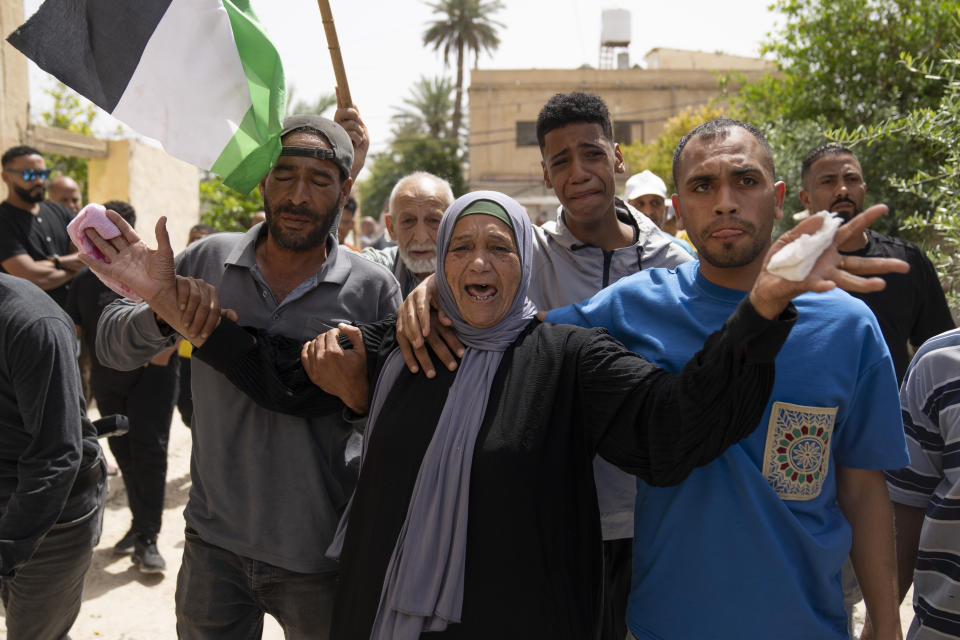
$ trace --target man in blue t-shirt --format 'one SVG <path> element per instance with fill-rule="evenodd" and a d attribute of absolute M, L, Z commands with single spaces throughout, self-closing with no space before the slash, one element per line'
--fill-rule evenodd
<path fill-rule="evenodd" d="M 891 507 L 881 470 L 901 467 L 907 460 L 893 365 L 874 316 L 864 304 L 843 292 L 830 292 L 796 297 L 799 319 L 778 357 L 776 383 L 761 427 L 711 464 L 698 468 L 680 487 L 658 488 L 638 482 L 632 585 L 627 617 L 632 635 L 642 639 L 709 638 L 846 639 L 847 632 L 840 577 L 843 561 L 850 552 L 878 638 L 900 638 Z M 701 258 L 672 270 L 649 269 L 623 279 L 586 302 L 550 312 L 547 321 L 606 327 L 615 337 L 656 364 L 676 372 L 723 323 L 761 271 L 775 219 L 781 216 L 785 185 L 776 181 L 772 155 L 761 133 L 750 125 L 726 119 L 703 123 L 682 139 L 674 156 L 675 210 Z"/>

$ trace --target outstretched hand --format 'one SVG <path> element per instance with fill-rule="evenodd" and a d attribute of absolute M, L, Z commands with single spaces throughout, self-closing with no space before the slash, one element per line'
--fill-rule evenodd
<path fill-rule="evenodd" d="M 778 238 L 769 249 L 763 263 L 763 268 L 750 292 L 750 300 L 757 312 L 771 320 L 780 314 L 792 298 L 804 292 L 823 292 L 838 287 L 851 292 L 870 292 L 882 290 L 887 285 L 881 277 L 861 277 L 887 273 L 906 273 L 910 267 L 905 261 L 889 258 L 871 258 L 841 255 L 837 248 L 852 237 L 860 234 L 887 211 L 886 204 L 873 206 L 859 214 L 838 229 L 831 245 L 823 252 L 806 278 L 801 281 L 786 280 L 769 272 L 767 267 L 771 257 L 788 244 L 804 234 L 811 234 L 818 230 L 823 221 L 820 217 L 808 218 Z"/>
<path fill-rule="evenodd" d="M 93 270 L 121 282 L 142 298 L 163 321 L 199 348 L 219 324 L 222 315 L 235 320 L 237 315 L 231 310 L 222 311 L 216 289 L 202 280 L 176 276 L 173 251 L 165 224 L 167 219 L 161 216 L 155 227 L 158 249 L 150 249 L 128 223 L 114 211 L 107 209 L 106 216 L 120 229 L 120 236 L 107 240 L 91 228 L 85 230 L 86 235 L 103 254 L 107 261 L 100 261 L 82 254 L 80 259 Z"/>
<path fill-rule="evenodd" d="M 132 291 L 145 300 L 148 304 L 165 290 L 170 291 L 175 289 L 174 256 L 165 224 L 167 219 L 163 216 L 158 220 L 155 230 L 158 245 L 157 249 L 150 249 L 141 239 L 134 229 L 117 213 L 108 209 L 105 214 L 120 229 L 120 235 L 111 239 L 105 239 L 92 228 L 85 229 L 85 234 L 104 255 L 107 261 L 100 261 L 86 255 L 80 254 L 80 260 L 94 271 L 109 277 L 125 285 Z"/>

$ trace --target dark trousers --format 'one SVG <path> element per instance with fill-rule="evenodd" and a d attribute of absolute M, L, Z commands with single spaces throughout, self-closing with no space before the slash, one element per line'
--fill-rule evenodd
<path fill-rule="evenodd" d="M 336 571 L 314 574 L 301 574 L 238 555 L 203 541 L 198 534 L 188 527 L 186 531 L 183 558 L 177 582 L 176 597 L 177 632 L 180 640 L 259 640 L 262 635 L 264 613 L 270 614 L 280 623 L 287 640 L 324 640 L 329 638 L 329 629 L 338 580 Z"/>
<path fill-rule="evenodd" d="M 626 611 L 632 576 L 632 539 L 604 540 L 603 547 L 604 567 L 603 571 L 604 591 L 604 605 L 602 613 L 602 625 L 601 640 L 623 640 L 627 635 L 626 620 Z"/>
<path fill-rule="evenodd" d="M 179 361 L 179 389 L 177 397 L 177 406 L 183 422 L 188 428 L 192 427 L 193 406 L 191 382 L 191 358 L 178 357 Z"/>
<path fill-rule="evenodd" d="M 19 568 L 13 578 L 6 578 L 0 581 L 0 594 L 5 608 L 7 640 L 61 640 L 66 637 L 80 610 L 84 576 L 91 563 L 93 549 L 99 541 L 102 524 L 103 505 L 106 494 L 106 478 L 95 490 L 99 493 L 99 504 L 95 512 L 79 523 L 55 525 L 43 539 L 31 559 Z"/>
<path fill-rule="evenodd" d="M 117 384 L 95 389 L 98 406 L 102 415 L 123 414 L 129 418 L 129 431 L 126 435 L 108 438 L 109 446 L 121 470 L 132 517 L 132 530 L 149 538 L 156 537 L 161 528 L 167 465 L 167 451 L 170 427 L 177 388 L 177 358 L 172 357 L 168 366 L 149 365 L 132 372 L 128 384 Z"/>

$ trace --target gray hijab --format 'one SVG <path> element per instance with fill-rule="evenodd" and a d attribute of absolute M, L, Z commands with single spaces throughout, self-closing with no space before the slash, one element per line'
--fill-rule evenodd
<path fill-rule="evenodd" d="M 532 234 L 528 216 L 520 204 L 500 192 L 480 191 L 461 196 L 447 209 L 438 229 L 436 284 L 441 308 L 452 320 L 460 341 L 467 347 L 441 413 L 434 435 L 423 458 L 405 519 L 388 565 L 370 640 L 417 640 L 422 632 L 441 631 L 460 621 L 463 598 L 471 469 L 475 444 L 486 410 L 491 387 L 504 351 L 511 345 L 536 314 L 536 308 L 526 296 L 532 264 Z M 520 284 L 507 314 L 496 325 L 483 329 L 468 324 L 461 316 L 446 278 L 445 260 L 453 230 L 462 211 L 479 200 L 492 201 L 504 209 L 512 224 L 522 268 Z M 372 400 L 364 449 L 387 395 L 405 365 L 397 349 L 388 358 L 378 380 Z M 349 504 L 329 554 L 339 556 L 349 514 Z"/>

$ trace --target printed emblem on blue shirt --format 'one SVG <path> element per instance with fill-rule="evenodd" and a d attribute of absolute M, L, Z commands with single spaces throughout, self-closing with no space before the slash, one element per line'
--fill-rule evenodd
<path fill-rule="evenodd" d="M 828 472 L 830 444 L 838 408 L 810 407 L 777 401 L 772 406 L 768 427 L 763 466 L 764 476 L 780 497 L 787 500 L 812 500 L 819 495 Z"/>

